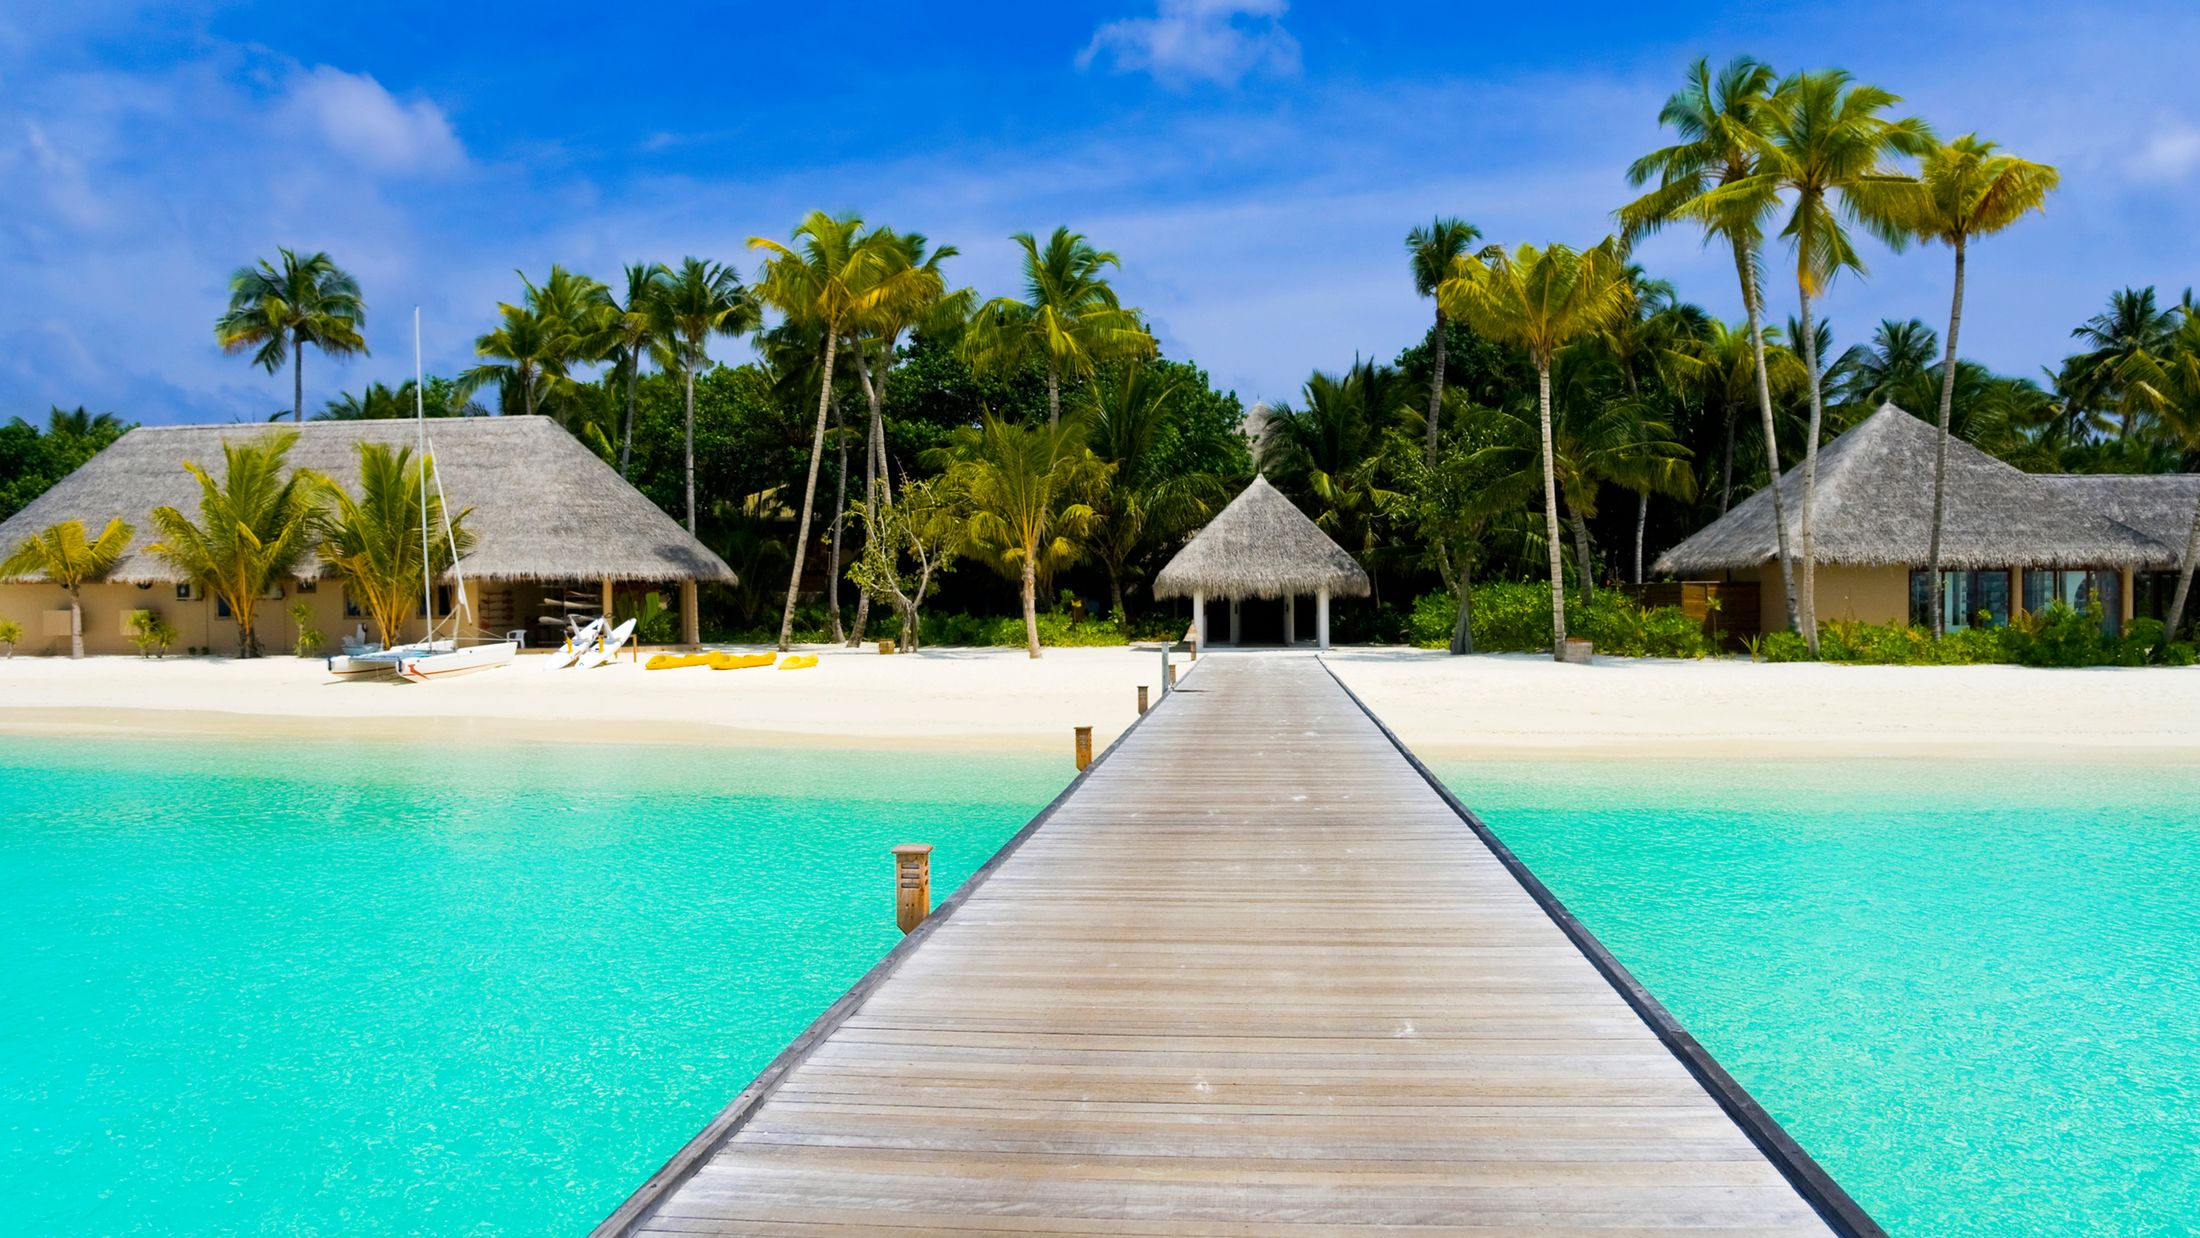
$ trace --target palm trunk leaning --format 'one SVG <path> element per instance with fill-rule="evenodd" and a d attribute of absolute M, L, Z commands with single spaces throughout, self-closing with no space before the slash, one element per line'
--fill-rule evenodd
<path fill-rule="evenodd" d="M 1456 571 L 1456 588 L 1457 602 L 1454 627 L 1448 651 L 1456 656 L 1474 653 L 1472 630 L 1471 558 L 1462 553 Z"/>
<path fill-rule="evenodd" d="M 1798 581 L 1798 612 L 1807 646 L 1814 657 L 1819 651 L 1818 625 L 1815 607 L 1815 565 L 1814 516 L 1818 440 L 1821 432 L 1823 403 L 1815 335 L 1811 313 L 1811 299 L 1807 287 L 1799 285 L 1800 307 L 1800 327 L 1810 400 L 1807 434 L 1804 454 L 1801 499 L 1801 568 Z"/>
<path fill-rule="evenodd" d="M 1585 606 L 1593 601 L 1593 561 L 1589 536 L 1585 520 L 1578 509 L 1570 509 L 1568 514 L 1575 545 L 1579 577 Z"/>
<path fill-rule="evenodd" d="M 1766 463 L 1776 536 L 1777 555 L 1783 580 L 1788 628 L 1799 629 L 1799 609 L 1793 559 L 1780 486 L 1780 470 L 1776 428 L 1763 341 L 1761 308 L 1753 254 L 1738 238 L 1733 245 L 1745 303 L 1766 452 Z"/>
<path fill-rule="evenodd" d="M 822 370 L 821 391 L 803 496 L 801 515 L 797 526 L 792 568 L 784 606 L 782 623 L 777 648 L 782 651 L 790 649 L 795 606 L 805 560 L 831 394 L 833 368 L 836 360 L 838 339 L 837 323 L 828 325 Z"/>
<path fill-rule="evenodd" d="M 833 407 L 833 425 L 837 446 L 834 512 L 831 523 L 826 596 L 828 610 L 830 641 L 841 644 L 846 639 L 841 620 L 839 598 L 841 543 L 845 521 L 845 488 L 848 452 L 842 410 L 837 402 Z"/>
<path fill-rule="evenodd" d="M 1445 318 L 1440 308 L 1436 313 L 1432 330 L 1432 369 L 1426 421 L 1425 461 L 1433 469 L 1439 448 L 1439 426 L 1441 399 L 1445 381 L 1446 359 Z"/>
<path fill-rule="evenodd" d="M 1645 535 L 1649 494 L 1646 489 L 1638 494 L 1638 510 L 1635 531 L 1632 581 L 1637 587 L 1644 583 L 1643 566 Z"/>
<path fill-rule="evenodd" d="M 1036 546 L 1027 549 L 1022 566 L 1022 604 L 1027 636 L 1029 658 L 1037 659 L 1042 656 L 1036 621 Z"/>
<path fill-rule="evenodd" d="M 865 483 L 866 540 L 876 527 L 878 508 L 878 483 L 882 453 L 879 445 L 882 441 L 882 396 L 883 372 L 874 380 L 864 352 L 859 346 L 856 352 L 856 367 L 865 391 L 868 408 L 868 422 L 866 430 Z M 859 593 L 854 620 L 846 641 L 848 648 L 858 648 L 864 640 L 870 609 L 870 594 L 866 591 Z M 888 341 L 889 357 L 892 344 Z"/>
<path fill-rule="evenodd" d="M 637 396 L 637 383 L 639 359 L 638 354 L 630 360 L 626 380 L 626 397 L 624 427 L 622 435 L 620 468 L 622 479 L 631 479 L 631 457 Z"/>
<path fill-rule="evenodd" d="M 1558 513 L 1552 438 L 1550 368 L 1548 359 L 1538 358 L 1541 458 L 1544 483 L 1544 509 L 1552 607 L 1552 654 L 1554 661 L 1563 661 L 1566 634 L 1563 591 L 1562 540 Z"/>
<path fill-rule="evenodd" d="M 294 423 L 302 423 L 302 345 L 298 338 L 297 333 L 293 332 L 294 400 Z"/>
<path fill-rule="evenodd" d="M 1047 372 L 1049 417 L 1049 429 L 1057 428 L 1060 420 L 1060 375 L 1059 362 L 1050 355 Z"/>
<path fill-rule="evenodd" d="M 2196 562 L 2200 562 L 2200 503 L 2196 503 L 2193 521 L 2188 534 L 2188 540 L 2181 560 L 2178 578 L 2166 619 L 2159 652 L 2167 649 L 2168 644 L 2176 637 L 2188 602 L 2195 571 Z"/>
<path fill-rule="evenodd" d="M 1935 459 L 1933 505 L 1928 548 L 1929 628 L 1936 640 L 1946 631 L 1945 600 L 1940 584 L 1942 537 L 1946 506 L 1946 475 L 1950 436 L 1952 431 L 1952 402 L 1956 374 L 1957 340 L 1960 328 L 1965 275 L 1966 252 L 1963 237 L 1954 239 L 1954 287 L 1939 404 Z"/>
<path fill-rule="evenodd" d="M 694 377 L 692 363 L 684 368 L 684 459 L 686 524 L 691 537 L 697 530 L 694 478 Z M 813 455 L 812 478 L 814 482 L 815 460 Z M 819 419 L 822 425 L 822 408 Z"/>

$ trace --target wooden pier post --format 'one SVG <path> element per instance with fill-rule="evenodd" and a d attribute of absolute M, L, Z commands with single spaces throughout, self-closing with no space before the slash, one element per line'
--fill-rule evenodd
<path fill-rule="evenodd" d="M 1075 757 L 1077 769 L 1082 773 L 1092 762 L 1092 727 L 1088 725 L 1074 727 L 1075 739 Z"/>
<path fill-rule="evenodd" d="M 1164 678 L 1165 690 L 1173 690 L 1177 680 L 1177 667 L 1173 662 L 1165 663 L 1165 673 Z"/>
<path fill-rule="evenodd" d="M 898 927 L 907 935 L 930 913 L 929 857 L 933 849 L 931 844 L 902 844 L 892 848 L 896 874 L 896 915 Z"/>
<path fill-rule="evenodd" d="M 1149 686 L 1141 684 L 1137 688 L 1138 714 L 1143 717 L 1148 711 L 1149 705 Z"/>

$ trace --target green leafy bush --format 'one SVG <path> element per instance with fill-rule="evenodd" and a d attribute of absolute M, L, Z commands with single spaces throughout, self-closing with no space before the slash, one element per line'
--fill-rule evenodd
<path fill-rule="evenodd" d="M 977 616 L 947 613 L 922 616 L 922 642 L 928 646 L 1023 647 L 1028 642 L 1022 616 Z M 1067 613 L 1046 611 L 1037 616 L 1040 644 L 1047 647 L 1080 647 L 1122 645 L 1128 640 L 1122 627 L 1111 619 L 1088 618 L 1081 622 L 1073 622 Z M 1175 639 L 1182 632 L 1171 622 L 1168 634 L 1160 639 Z"/>
<path fill-rule="evenodd" d="M 1698 622 L 1677 608 L 1644 608 L 1619 591 L 1603 590 L 1588 605 L 1576 594 L 1567 595 L 1568 634 L 1592 640 L 1598 652 L 1612 655 L 1693 658 L 1706 656 L 1712 649 Z M 1475 648 L 1483 652 L 1548 652 L 1551 640 L 1550 591 L 1546 584 L 1499 581 L 1477 584 L 1473 589 L 1473 632 Z M 1439 592 L 1418 597 L 1403 622 L 1407 642 L 1423 648 L 1448 648 L 1456 615 L 1454 595 Z"/>

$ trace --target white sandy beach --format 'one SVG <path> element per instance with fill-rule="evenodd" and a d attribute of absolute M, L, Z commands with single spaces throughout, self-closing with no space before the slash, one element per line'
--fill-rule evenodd
<path fill-rule="evenodd" d="M 1100 748 L 1134 720 L 1138 684 L 1159 700 L 1159 654 L 1135 649 L 1052 649 L 1036 663 L 1016 649 L 942 649 L 890 657 L 820 646 L 817 669 L 647 672 L 630 661 L 588 672 L 548 671 L 539 660 L 439 684 L 329 682 L 318 660 L 277 656 L 259 660 L 18 657 L 0 662 L 0 732 L 622 741 L 722 744 L 882 745 L 1069 752 L 1073 726 L 1092 725 Z M 1425 755 L 1845 757 L 1898 753 L 2020 759 L 2044 756 L 2200 760 L 2200 670 L 2038 670 L 2001 666 L 1929 668 L 1601 659 L 1592 667 L 1561 666 L 1528 654 L 1453 658 L 1432 650 L 1335 649 L 1328 663 L 1409 745 Z M 1313 655 L 1214 651 L 1208 657 Z"/>

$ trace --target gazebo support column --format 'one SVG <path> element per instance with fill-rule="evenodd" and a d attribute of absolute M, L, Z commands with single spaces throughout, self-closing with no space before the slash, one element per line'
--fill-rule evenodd
<path fill-rule="evenodd" d="M 1317 636 L 1319 649 L 1326 651 L 1330 648 L 1330 599 L 1328 590 L 1324 588 L 1317 592 Z"/>
<path fill-rule="evenodd" d="M 698 585 L 693 578 L 682 580 L 680 584 L 679 601 L 682 619 L 682 643 L 689 647 L 699 646 Z"/>
<path fill-rule="evenodd" d="M 1229 643 L 1233 646 L 1241 645 L 1240 599 L 1234 597 L 1229 600 Z"/>
<path fill-rule="evenodd" d="M 1205 599 L 1203 593 L 1195 590 L 1192 595 L 1192 603 L 1194 612 L 1193 621 L 1193 632 L 1195 646 L 1203 647 L 1206 643 L 1206 632 Z"/>
<path fill-rule="evenodd" d="M 1283 596 L 1283 643 L 1287 648 L 1296 644 L 1295 621 L 1295 595 L 1287 591 Z"/>

